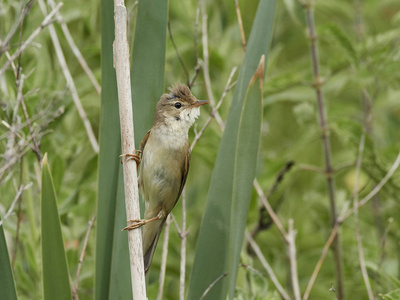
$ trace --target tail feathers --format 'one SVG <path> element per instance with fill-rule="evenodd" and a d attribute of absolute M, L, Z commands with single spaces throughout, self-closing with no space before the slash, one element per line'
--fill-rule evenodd
<path fill-rule="evenodd" d="M 162 221 L 156 221 L 149 223 L 144 226 L 143 237 L 143 245 L 144 265 L 145 275 L 149 271 L 155 250 L 165 222 L 165 220 L 160 220 Z M 149 246 L 145 245 L 151 241 L 151 244 Z M 147 243 L 145 242 L 148 241 Z"/>

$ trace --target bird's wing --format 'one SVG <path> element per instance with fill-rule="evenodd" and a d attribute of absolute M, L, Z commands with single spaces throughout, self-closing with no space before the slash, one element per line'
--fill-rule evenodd
<path fill-rule="evenodd" d="M 188 173 L 189 169 L 190 155 L 191 155 L 190 146 L 185 157 L 185 161 L 183 165 L 182 176 L 180 188 L 178 195 L 175 201 L 174 206 L 175 206 L 178 201 L 183 189 L 184 188 Z"/>
<path fill-rule="evenodd" d="M 140 150 L 142 153 L 143 155 L 143 151 L 150 135 L 151 131 L 150 129 L 145 135 L 142 140 L 140 144 Z"/>

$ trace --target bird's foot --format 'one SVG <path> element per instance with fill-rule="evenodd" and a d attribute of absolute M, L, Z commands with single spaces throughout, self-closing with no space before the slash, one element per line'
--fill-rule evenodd
<path fill-rule="evenodd" d="M 138 150 L 134 150 L 135 153 L 133 154 L 123 154 L 119 156 L 122 157 L 127 157 L 127 160 L 132 160 L 136 161 L 137 165 L 139 165 L 141 161 L 141 157 L 142 151 Z M 121 162 L 122 164 L 122 161 Z"/>
<path fill-rule="evenodd" d="M 121 231 L 126 230 L 130 230 L 139 228 L 146 224 L 156 220 L 158 220 L 160 219 L 160 215 L 159 215 L 155 217 L 150 219 L 142 219 L 128 220 L 128 222 L 133 222 L 133 224 L 131 224 L 121 230 Z"/>

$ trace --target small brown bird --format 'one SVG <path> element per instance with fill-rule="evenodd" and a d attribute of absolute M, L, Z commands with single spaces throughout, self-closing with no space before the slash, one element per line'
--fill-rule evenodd
<path fill-rule="evenodd" d="M 172 210 L 179 198 L 186 181 L 189 167 L 190 153 L 190 147 L 188 137 L 188 131 L 200 114 L 200 106 L 209 103 L 209 101 L 200 101 L 195 98 L 188 87 L 182 84 L 175 84 L 170 90 L 170 94 L 163 94 L 156 107 L 153 127 L 145 135 L 140 145 L 141 157 L 141 164 L 139 172 L 139 187 L 145 202 L 145 214 L 143 220 L 129 220 L 133 223 L 124 229 L 134 229 L 143 226 L 143 250 L 145 274 L 149 270 L 155 249 L 164 224 L 168 215 Z M 137 159 L 137 155 L 130 155 L 133 159 Z"/>

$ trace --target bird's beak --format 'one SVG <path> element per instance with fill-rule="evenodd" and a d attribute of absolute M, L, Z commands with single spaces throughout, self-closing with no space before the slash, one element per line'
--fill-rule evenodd
<path fill-rule="evenodd" d="M 211 101 L 205 100 L 199 100 L 194 104 L 193 103 L 192 107 L 198 107 L 209 103 Z"/>

